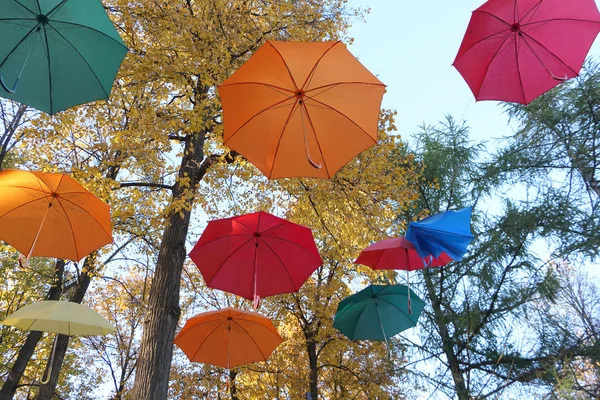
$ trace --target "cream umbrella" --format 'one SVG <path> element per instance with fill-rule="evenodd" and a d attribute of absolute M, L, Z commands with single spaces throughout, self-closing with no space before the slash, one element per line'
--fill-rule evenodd
<path fill-rule="evenodd" d="M 15 327 L 26 330 L 48 332 L 73 336 L 85 336 L 106 335 L 117 330 L 102 316 L 94 310 L 80 304 L 72 302 L 58 301 L 47 300 L 30 304 L 16 311 L 5 319 L 2 324 Z M 48 365 L 48 370 L 45 381 L 43 378 L 41 383 L 46 384 L 49 380 L 52 369 L 52 362 L 56 347 L 57 340 L 55 337 L 52 353 Z"/>

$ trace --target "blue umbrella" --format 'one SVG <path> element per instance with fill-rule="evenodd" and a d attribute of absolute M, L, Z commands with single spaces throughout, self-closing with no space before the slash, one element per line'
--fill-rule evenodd
<path fill-rule="evenodd" d="M 419 254 L 424 260 L 428 257 L 438 258 L 443 252 L 449 255 L 452 259 L 460 261 L 465 253 L 469 244 L 474 238 L 470 230 L 470 220 L 472 208 L 468 207 L 457 211 L 447 211 L 431 216 L 420 221 L 410 223 L 405 237 L 414 244 Z"/>

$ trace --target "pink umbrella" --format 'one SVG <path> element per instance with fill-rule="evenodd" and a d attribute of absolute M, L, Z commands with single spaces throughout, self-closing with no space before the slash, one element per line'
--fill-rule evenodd
<path fill-rule="evenodd" d="M 527 104 L 537 97 L 564 81 L 578 75 L 586 56 L 600 29 L 600 16 L 594 0 L 489 0 L 473 12 L 463 41 L 453 64 L 468 84 L 477 100 L 497 100 Z"/>

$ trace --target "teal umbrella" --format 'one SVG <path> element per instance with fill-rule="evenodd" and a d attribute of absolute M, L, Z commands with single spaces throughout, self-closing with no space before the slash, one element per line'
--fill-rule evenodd
<path fill-rule="evenodd" d="M 118 70 L 128 50 L 106 13 L 100 0 L 1 0 L 0 8 L 0 96 L 17 101 L 51 114 L 84 103 L 108 98 Z"/>
<path fill-rule="evenodd" d="M 415 326 L 425 303 L 419 298 L 406 285 L 372 285 L 359 292 L 346 298 L 339 303 L 333 326 L 352 340 L 370 340 L 387 341 L 391 337 L 405 330 Z M 412 298 L 412 314 L 408 309 L 408 291 Z"/>

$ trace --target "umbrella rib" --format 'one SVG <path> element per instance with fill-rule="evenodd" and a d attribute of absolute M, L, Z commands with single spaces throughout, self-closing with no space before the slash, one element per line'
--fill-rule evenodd
<path fill-rule="evenodd" d="M 365 305 L 359 314 L 354 327 L 352 331 L 352 336 L 354 337 L 355 334 L 359 324 L 360 320 L 362 317 L 366 309 L 369 307 L 370 303 L 367 301 L 365 304 Z M 353 338 L 352 340 L 354 340 Z"/>
<path fill-rule="evenodd" d="M 20 204 L 1 215 L 0 214 L 0 218 L 2 218 L 14 211 L 22 207 L 24 207 L 28 205 L 37 201 L 39 201 L 43 198 L 36 198 L 36 199 Z M 47 195 L 46 197 L 48 197 Z"/>
<path fill-rule="evenodd" d="M 473 234 L 459 233 L 448 231 L 432 228 L 423 228 L 418 226 L 412 225 L 414 230 L 415 229 L 419 229 L 423 232 L 434 232 L 441 233 L 454 236 L 463 237 L 473 237 Z"/>
<path fill-rule="evenodd" d="M 80 259 L 78 250 L 77 243 L 71 220 L 65 208 L 59 198 L 57 198 L 58 202 L 57 203 L 59 204 L 63 211 L 70 227 L 72 229 L 70 229 L 73 240 L 75 246 L 75 250 L 76 256 L 78 260 Z"/>
<path fill-rule="evenodd" d="M 202 348 L 202 347 L 204 344 L 208 339 L 211 336 L 220 328 L 221 328 L 224 323 L 222 320 L 219 325 L 218 325 L 209 333 L 198 347 L 198 348 L 194 354 L 190 359 L 191 360 L 193 360 L 195 358 Z M 230 340 L 230 338 L 227 339 Z"/>
<path fill-rule="evenodd" d="M 96 217 L 87 210 L 79 205 L 70 200 L 66 198 L 61 196 L 62 197 L 58 198 L 59 202 L 63 200 L 82 210 L 82 211 L 90 216 L 102 229 L 107 235 L 107 236 L 112 237 L 111 233 L 106 231 L 104 227 Z M 90 193 L 81 193 L 95 198 L 97 197 Z"/>
<path fill-rule="evenodd" d="M 210 282 L 207 282 L 207 285 L 209 285 L 222 268 L 233 255 L 234 254 L 244 246 L 253 240 L 256 239 L 252 236 L 251 238 L 243 243 L 230 253 L 227 257 L 221 264 L 217 270 L 216 270 L 211 279 Z"/>
<path fill-rule="evenodd" d="M 490 61 L 487 66 L 482 79 L 478 86 L 477 91 L 478 95 L 480 91 L 486 78 L 490 68 L 493 63 L 497 57 L 504 45 L 511 36 L 510 32 L 504 40 L 500 45 L 492 57 Z"/>
<path fill-rule="evenodd" d="M 537 44 L 570 70 L 576 75 L 578 75 L 578 72 L 574 70 L 568 65 L 565 63 L 555 54 L 545 46 L 533 37 L 525 32 L 523 32 L 524 35 L 531 40 Z M 538 60 L 547 71 L 551 73 L 547 67 L 546 67 L 526 40 L 524 40 L 524 41 Z"/>
<path fill-rule="evenodd" d="M 59 3 L 46 14 L 48 17 L 52 14 L 57 11 L 65 5 L 69 0 L 63 0 Z M 38 4 L 39 7 L 39 0 L 37 0 Z M 40 13 L 41 11 L 41 6 L 40 8 Z"/>
<path fill-rule="evenodd" d="M 272 229 L 274 229 L 280 227 L 285 226 L 289 224 L 290 224 L 290 222 L 285 220 L 281 221 L 283 222 L 278 223 L 278 224 L 268 228 L 262 231 L 260 231 L 262 236 L 263 235 Z"/>
<path fill-rule="evenodd" d="M 329 172 L 329 169 L 326 162 L 322 147 L 317 136 L 317 133 L 311 118 L 308 112 L 308 109 L 305 102 L 304 101 L 301 105 L 302 108 L 300 112 L 304 111 L 306 113 L 307 119 L 312 129 L 313 134 L 318 147 L 321 158 L 323 162 L 323 167 L 325 168 L 325 172 L 328 177 L 331 176 Z M 306 144 L 307 148 L 307 156 L 311 162 L 310 157 L 308 154 L 308 144 Z M 306 140 L 306 135 L 305 137 L 305 142 Z"/>
<path fill-rule="evenodd" d="M 284 241 L 294 245 L 305 251 L 310 253 L 310 249 L 308 249 L 302 246 L 296 242 L 292 241 L 291 240 L 276 236 L 268 236 L 268 238 L 278 240 Z M 261 238 L 262 240 L 262 237 Z"/>
<path fill-rule="evenodd" d="M 479 13 L 487 15 L 491 17 L 508 25 L 509 28 L 512 24 L 509 22 L 501 18 L 494 14 L 487 11 L 476 10 L 472 13 Z"/>
<path fill-rule="evenodd" d="M 11 55 L 27 40 L 36 29 L 37 25 L 36 25 L 25 35 L 23 37 L 11 50 L 11 51 L 7 53 L 6 57 L 4 58 L 0 64 L 1 68 L 6 62 Z"/>
<path fill-rule="evenodd" d="M 316 70 L 316 69 L 321 61 L 327 54 L 331 49 L 340 43 L 342 42 L 340 41 L 336 41 L 323 53 L 315 63 L 312 69 L 306 79 L 302 87 L 303 90 L 307 87 L 311 80 Z"/>
<path fill-rule="evenodd" d="M 57 34 L 64 39 L 67 43 L 84 62 L 92 73 L 95 79 L 98 83 L 106 97 L 109 97 L 109 92 L 108 94 L 102 83 L 94 70 L 85 58 L 75 46 L 60 32 L 55 28 L 52 25 L 52 27 Z"/>
<path fill-rule="evenodd" d="M 329 90 L 337 86 L 348 85 L 353 85 L 355 84 L 373 86 L 380 86 L 384 87 L 387 85 L 380 83 L 365 82 L 357 81 L 350 81 L 346 82 L 338 82 L 320 86 L 306 90 L 305 93 L 309 93 L 320 89 L 325 89 Z M 316 96 L 323 93 L 323 92 L 316 94 L 312 96 Z"/>
<path fill-rule="evenodd" d="M 281 94 L 287 95 L 287 93 L 282 93 L 282 91 L 291 93 L 295 95 L 296 92 L 292 90 L 275 85 L 270 84 L 263 82 L 246 81 L 244 82 L 237 82 L 226 84 L 219 85 L 220 89 L 222 87 L 236 86 L 241 85 L 254 85 L 265 86 Z"/>
<path fill-rule="evenodd" d="M 53 88 L 52 80 L 51 65 L 50 52 L 49 45 L 46 28 L 42 23 L 42 27 L 44 32 L 45 45 L 46 49 L 46 54 L 48 66 L 48 72 L 49 94 L 50 115 L 51 114 L 53 113 L 53 94 L 52 96 Z"/>
<path fill-rule="evenodd" d="M 12 1 L 17 4 L 31 13 L 31 14 L 36 15 L 36 13 L 32 10 L 30 9 L 19 1 L 15 0 Z"/>
<path fill-rule="evenodd" d="M 408 315 L 407 316 L 406 312 L 391 302 L 383 298 L 381 298 L 381 300 L 389 304 L 393 307 L 400 311 L 403 314 L 412 322 L 412 321 Z M 378 294 L 378 299 L 380 296 L 384 296 L 387 294 Z M 387 295 L 397 295 L 392 293 Z"/>
<path fill-rule="evenodd" d="M 295 88 L 295 92 L 296 92 L 300 89 L 299 88 L 294 78 L 288 65 L 286 61 L 282 55 L 279 51 L 271 42 L 272 41 L 267 41 L 267 42 L 275 51 L 278 54 L 282 61 Z"/>
<path fill-rule="evenodd" d="M 515 21 L 519 21 L 520 24 L 527 16 L 533 12 L 532 18 L 539 9 L 543 0 L 540 0 L 537 4 L 533 5 L 528 12 L 524 14 L 523 17 L 519 18 L 515 18 Z M 516 0 L 515 1 L 515 8 L 516 6 Z"/>
<path fill-rule="evenodd" d="M 480 39 L 474 43 L 467 49 L 458 57 L 454 61 L 453 65 L 464 56 L 464 55 L 470 51 L 476 46 L 482 43 L 483 42 L 488 40 L 498 35 L 505 34 L 509 31 L 505 30 L 504 30 L 493 34 L 491 34 L 487 36 Z M 504 43 L 502 43 L 501 47 Z"/>
<path fill-rule="evenodd" d="M 363 132 L 370 138 L 374 141 L 375 145 L 377 142 L 377 140 L 372 138 L 366 131 L 350 118 L 346 115 L 340 111 L 318 100 L 313 97 L 307 96 L 311 100 L 316 102 L 330 110 L 331 110 L 337 113 L 349 121 Z M 308 111 L 307 114 L 308 116 Z M 312 121 L 311 124 L 312 126 Z"/>
<path fill-rule="evenodd" d="M 32 21 L 32 18 L 22 18 L 13 17 L 9 18 L 0 18 L 0 21 Z"/>
<path fill-rule="evenodd" d="M 234 132 L 231 135 L 224 143 L 225 145 L 248 124 L 254 119 L 264 113 L 271 110 L 289 100 L 295 97 L 291 96 L 283 100 L 277 102 L 268 107 L 265 108 L 255 114 L 251 117 L 245 122 Z"/>
<path fill-rule="evenodd" d="M 524 88 L 522 76 L 520 68 L 519 57 L 519 47 L 518 45 L 519 41 L 516 36 L 514 41 L 515 53 L 515 59 L 517 71 L 517 75 L 519 80 L 519 85 L 521 89 L 521 93 L 522 95 L 523 101 L 527 102 L 527 99 Z M 516 4 L 516 0 L 515 0 L 515 4 Z"/>
<path fill-rule="evenodd" d="M 284 124 L 280 134 L 274 154 L 273 158 L 273 162 L 271 164 L 270 172 L 268 177 L 269 179 L 274 169 L 276 160 L 277 160 L 277 156 L 281 143 L 284 134 L 291 119 L 298 108 L 297 105 L 300 99 L 296 98 L 289 115 Z"/>
<path fill-rule="evenodd" d="M 588 20 L 584 19 L 570 18 L 551 18 L 553 19 L 539 20 L 522 24 L 521 23 L 521 27 L 528 27 L 537 24 L 552 22 L 559 21 L 567 21 L 578 22 L 591 23 L 598 24 L 598 21 Z M 524 32 L 522 33 L 526 34 L 528 33 Z"/>
<path fill-rule="evenodd" d="M 97 33 L 110 39 L 124 48 L 124 49 L 129 50 L 127 46 L 121 41 L 120 41 L 109 35 L 104 32 L 89 26 L 72 22 L 59 20 L 52 20 L 51 22 L 54 24 L 58 23 L 63 24 L 69 25 L 86 29 L 91 30 Z"/>
<path fill-rule="evenodd" d="M 260 239 L 264 242 L 265 245 L 269 248 L 279 261 L 280 262 L 283 269 L 286 273 L 289 278 L 289 279 L 292 284 L 292 286 L 296 291 L 299 290 L 299 287 L 297 288 L 295 283 L 288 270 L 284 262 L 271 246 L 261 237 Z M 257 268 L 256 266 L 255 264 L 255 268 Z"/>
<path fill-rule="evenodd" d="M 203 247 L 212 243 L 218 240 L 220 240 L 227 239 L 233 237 L 245 237 L 249 235 L 250 234 L 245 233 L 243 234 L 231 234 L 224 236 L 220 236 L 204 243 L 199 247 Z"/>
<path fill-rule="evenodd" d="M 232 319 L 233 322 L 235 323 L 245 332 L 255 345 L 258 350 L 263 358 L 264 362 L 265 361 L 269 358 L 267 357 L 266 357 L 252 335 L 238 322 L 236 320 Z M 271 332 L 270 329 L 269 332 Z"/>

